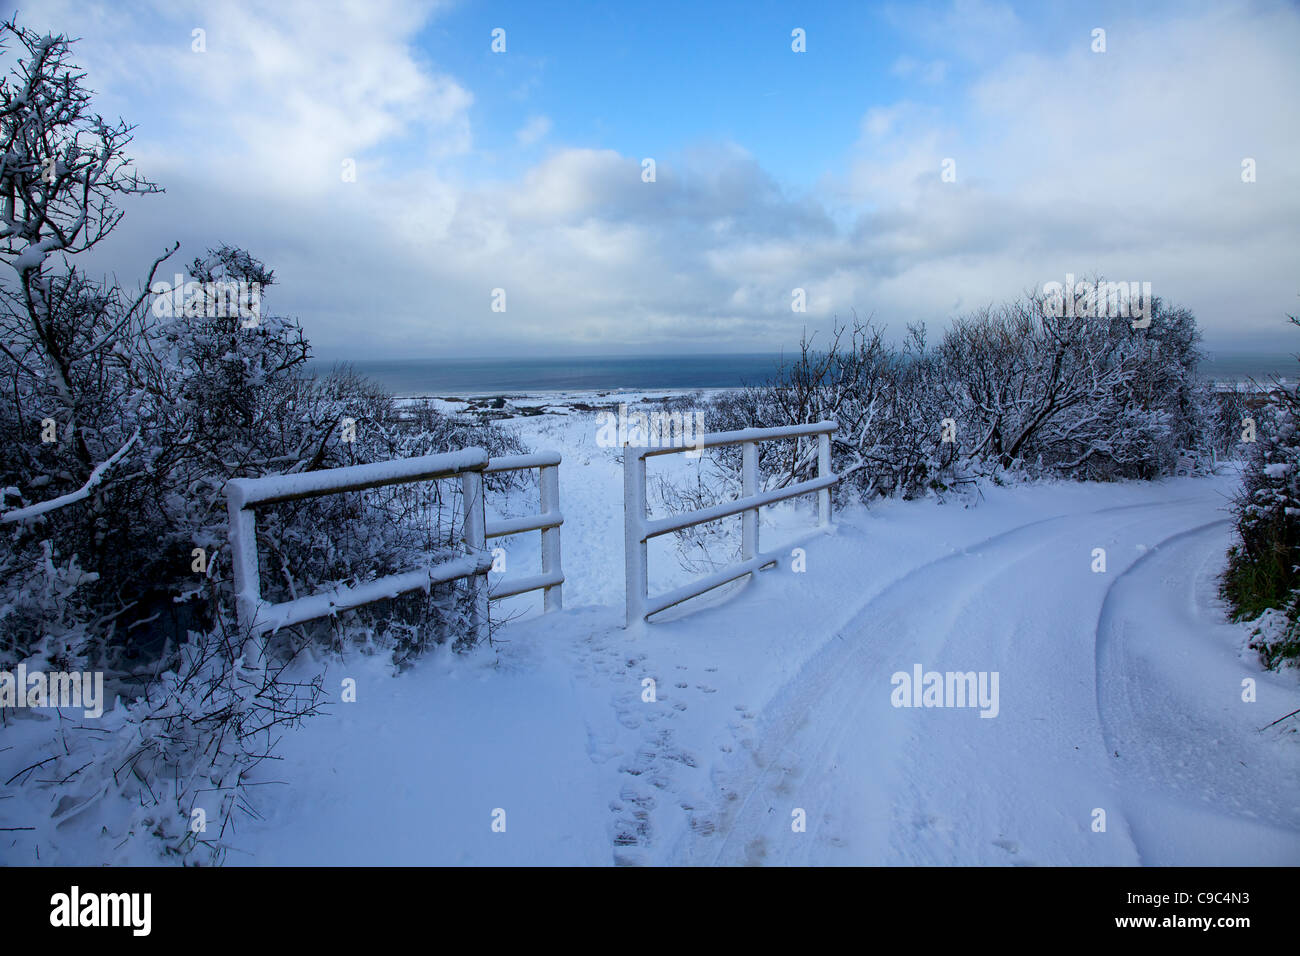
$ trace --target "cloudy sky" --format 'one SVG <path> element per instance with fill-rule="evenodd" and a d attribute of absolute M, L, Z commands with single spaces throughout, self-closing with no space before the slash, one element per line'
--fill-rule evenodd
<path fill-rule="evenodd" d="M 1195 310 L 1211 349 L 1295 349 L 1284 315 L 1300 311 L 1300 9 L 1283 3 L 1006 4 L 973 0 L 928 4 L 716 2 L 415 3 L 386 0 L 223 2 L 43 0 L 20 6 L 20 23 L 82 38 L 75 48 L 102 113 L 136 123 L 135 166 L 167 192 L 130 203 L 126 220 L 92 264 L 134 285 L 160 248 L 179 239 L 181 263 L 223 241 L 246 248 L 277 271 L 267 310 L 299 317 L 321 358 L 772 351 L 857 312 L 900 334 L 910 320 L 941 327 L 952 316 L 1073 274 L 1152 283 L 1153 293 Z M 793 289 L 806 289 L 807 312 L 791 311 Z M 496 288 L 505 290 L 506 312 L 491 310 Z M 1242 182 L 1244 160 L 1254 160 L 1255 182 Z M 643 182 L 644 160 L 654 159 L 655 182 Z M 492 51 L 495 29 L 504 30 L 505 52 Z M 796 28 L 806 37 L 806 52 L 792 50 Z"/>

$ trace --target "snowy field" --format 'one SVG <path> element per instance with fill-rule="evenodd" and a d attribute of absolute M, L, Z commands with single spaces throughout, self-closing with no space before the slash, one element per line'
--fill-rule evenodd
<path fill-rule="evenodd" d="M 638 400 L 640 395 L 544 397 L 548 413 L 506 421 L 534 450 L 560 450 L 565 611 L 542 616 L 540 592 L 493 605 L 509 619 L 492 645 L 461 657 L 441 649 L 398 677 L 382 656 L 353 652 L 328 664 L 326 712 L 283 736 L 280 760 L 260 765 L 251 798 L 262 819 L 240 825 L 231 864 L 896 864 L 1069 865 L 1300 864 L 1300 751 L 1291 721 L 1259 730 L 1300 705 L 1297 675 L 1263 672 L 1241 626 L 1225 624 L 1214 591 L 1230 536 L 1228 506 L 1237 473 L 1145 483 L 992 486 L 944 500 L 886 501 L 838 512 L 831 533 L 816 532 L 811 498 L 763 509 L 762 550 L 804 548 L 807 570 L 796 572 L 794 557 L 748 581 L 717 590 L 630 631 L 624 629 L 622 465 L 615 449 L 598 446 L 596 416 L 567 406 Z M 991 698 L 961 706 L 894 706 L 926 701 L 893 677 L 974 672 Z M 41 862 L 126 862 L 84 822 L 80 837 L 66 834 Z M 689 580 L 669 535 L 650 549 L 652 594 Z M 541 548 L 535 532 L 506 541 L 509 574 L 535 573 Z M 684 481 L 701 465 L 675 454 L 650 459 L 650 472 Z M 488 504 L 503 517 L 537 510 L 531 495 Z M 338 700 L 345 677 L 357 682 L 356 703 Z M 1256 682 L 1255 702 L 1242 701 L 1246 679 Z M 35 746 L 39 730 L 28 720 L 24 737 Z"/>

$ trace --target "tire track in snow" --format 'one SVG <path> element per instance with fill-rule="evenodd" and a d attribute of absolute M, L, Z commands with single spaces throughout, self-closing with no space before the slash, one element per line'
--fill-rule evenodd
<path fill-rule="evenodd" d="M 614 860 L 617 865 L 651 862 L 645 853 L 652 849 L 653 836 L 651 814 L 644 811 L 635 822 L 623 818 L 619 821 L 614 841 Z M 962 550 L 925 563 L 894 579 L 866 600 L 865 607 L 894 587 L 925 572 L 931 565 L 969 555 L 972 551 L 1022 530 L 1056 520 L 1067 516 L 1051 516 L 1021 525 L 967 545 Z M 725 806 L 711 813 L 696 805 L 699 801 L 691 796 L 687 830 L 678 833 L 677 842 L 670 845 L 680 850 L 682 841 L 708 840 L 727 829 L 723 822 L 727 815 Z M 662 742 L 647 735 L 640 744 L 629 748 L 647 764 L 659 764 L 658 757 Z M 620 785 L 617 799 L 610 802 L 621 812 L 627 802 L 629 784 L 625 782 Z M 838 629 L 836 637 L 843 641 L 843 631 L 855 623 L 862 612 L 861 607 Z M 773 758 L 769 755 L 751 751 L 750 758 L 761 766 L 768 766 Z M 822 677 L 832 679 L 842 671 L 841 665 L 823 668 Z M 751 785 L 745 804 L 761 787 L 761 780 Z M 749 709 L 736 705 L 745 720 L 753 719 Z M 677 796 L 681 796 L 678 785 L 662 788 Z M 616 704 L 621 717 L 624 708 Z M 676 853 L 670 853 L 669 859 L 677 859 Z M 792 729 L 785 742 L 794 734 Z M 1133 506 L 1121 506 L 1120 511 Z M 782 745 L 788 757 L 790 752 Z"/>
<path fill-rule="evenodd" d="M 761 833 L 768 816 L 755 798 L 761 793 L 788 793 L 807 776 L 810 765 L 832 774 L 837 765 L 827 766 L 850 732 L 863 726 L 862 709 L 872 705 L 883 718 L 890 709 L 885 695 L 863 695 L 863 682 L 879 677 L 882 663 L 897 656 L 898 643 L 859 639 L 862 634 L 894 625 L 906 631 L 909 619 L 915 619 L 917 604 L 925 604 L 925 589 L 919 602 L 914 588 L 921 580 L 932 587 L 946 567 L 1016 543 L 1008 561 L 1004 556 L 993 564 L 985 561 L 966 572 L 979 586 L 963 588 L 964 604 L 980 596 L 985 585 L 1012 564 L 1025 560 L 1057 539 L 1041 536 L 1046 526 L 1138 510 L 1149 512 L 1190 504 L 1204 505 L 1209 497 L 1204 495 L 1170 501 L 1119 506 L 1082 513 L 1058 515 L 1029 522 L 966 546 L 962 550 L 925 563 L 896 578 L 863 604 L 765 710 L 765 739 L 749 749 L 754 766 L 720 782 L 726 804 L 720 813 L 723 836 L 707 857 L 714 863 L 763 861 L 766 851 Z M 870 742 L 878 769 L 894 768 L 898 742 L 881 739 Z M 932 653 L 935 641 L 946 642 L 946 630 L 918 633 L 909 653 Z M 796 755 L 793 743 L 816 709 L 820 735 Z M 688 846 L 686 857 L 704 856 L 704 847 Z M 883 834 L 877 832 L 875 842 L 883 853 Z M 961 605 L 948 611 L 950 620 L 960 613 Z M 803 847 L 810 852 L 812 840 L 806 840 Z M 901 602 L 901 607 L 889 607 L 889 601 Z M 882 618 L 882 608 L 893 613 Z"/>
<path fill-rule="evenodd" d="M 1236 626 L 1213 620 L 1221 612 L 1203 597 L 1214 585 L 1226 548 L 1223 518 L 1166 538 L 1118 577 L 1109 588 L 1096 625 L 1097 709 L 1123 818 L 1144 865 L 1297 864 L 1300 860 L 1300 808 L 1294 796 L 1300 782 L 1300 764 L 1292 747 L 1278 749 L 1278 741 L 1257 733 L 1256 710 L 1240 701 L 1240 679 L 1252 676 L 1259 685 L 1260 699 L 1286 702 L 1275 706 L 1293 710 L 1298 694 L 1293 681 L 1270 675 L 1238 657 Z"/>
<path fill-rule="evenodd" d="M 1116 607 L 1133 578 L 1147 574 L 1152 563 L 1158 559 L 1164 559 L 1170 546 L 1185 539 L 1199 537 L 1208 531 L 1232 523 L 1227 519 L 1219 519 L 1166 537 L 1153 546 L 1116 577 L 1108 588 L 1099 613 L 1095 630 L 1096 706 L 1104 737 L 1103 741 L 1108 753 L 1116 752 L 1121 741 L 1115 730 L 1115 719 L 1107 719 L 1108 712 L 1114 713 L 1115 707 L 1104 698 L 1114 697 L 1116 683 L 1108 678 L 1119 676 L 1119 668 L 1113 659 L 1116 655 L 1114 633 L 1122 616 Z M 1128 737 L 1122 741 L 1127 745 Z"/>

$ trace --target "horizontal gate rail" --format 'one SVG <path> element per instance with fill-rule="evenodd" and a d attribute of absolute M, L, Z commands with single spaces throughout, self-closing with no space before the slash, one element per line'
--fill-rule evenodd
<path fill-rule="evenodd" d="M 466 471 L 480 471 L 485 469 L 489 460 L 485 451 L 476 447 L 454 452 L 286 475 L 232 479 L 227 484 L 225 492 L 228 500 L 246 507 L 397 484 L 451 477 Z"/>
<path fill-rule="evenodd" d="M 646 521 L 644 525 L 645 535 L 647 539 L 749 511 L 793 497 L 827 489 L 834 485 L 839 478 L 834 475 L 813 479 L 742 498 L 732 502 L 725 502 L 692 512 Z"/>
<path fill-rule="evenodd" d="M 346 610 L 420 590 L 427 590 L 430 586 L 487 572 L 491 565 L 490 555 L 468 555 L 430 566 L 426 569 L 390 575 L 353 587 L 344 586 L 292 601 L 273 605 L 263 605 L 256 630 L 260 633 L 328 616 L 338 611 Z"/>
<path fill-rule="evenodd" d="M 758 539 L 759 508 L 804 494 L 818 494 L 818 527 L 827 527 L 830 522 L 830 488 L 839 480 L 830 468 L 830 437 L 838 427 L 832 420 L 802 425 L 705 434 L 689 445 L 643 448 L 624 445 L 626 627 L 719 586 L 777 563 L 777 555 L 760 553 Z M 737 444 L 742 445 L 742 496 L 736 500 L 682 514 L 651 520 L 647 516 L 646 491 L 646 458 L 654 456 Z M 648 542 L 651 538 L 738 514 L 742 515 L 742 561 L 652 598 L 648 592 Z M 818 477 L 764 492 L 758 492 L 757 442 L 786 439 L 818 436 Z"/>

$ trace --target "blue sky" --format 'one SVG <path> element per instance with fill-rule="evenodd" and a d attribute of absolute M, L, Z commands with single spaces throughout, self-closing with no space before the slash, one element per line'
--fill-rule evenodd
<path fill-rule="evenodd" d="M 981 34 L 1008 20 L 993 6 L 942 3 L 916 4 L 733 2 L 698 2 L 658 2 L 641 9 L 618 3 L 564 3 L 562 16 L 552 4 L 460 3 L 433 21 L 417 37 L 420 51 L 454 75 L 473 78 L 475 103 L 471 111 L 482 148 L 501 153 L 501 170 L 518 171 L 531 156 L 516 150 L 515 132 L 532 116 L 547 115 L 555 139 L 632 155 L 679 151 L 709 140 L 734 141 L 761 159 L 764 169 L 784 184 L 807 189 L 847 158 L 858 138 L 860 123 L 868 109 L 904 100 L 942 110 L 959 108 L 963 88 L 985 57 L 978 49 L 981 42 L 1002 43 L 1012 37 Z M 1106 5 L 1086 9 L 1077 4 L 1030 4 L 1022 13 L 1031 17 L 1045 50 L 1063 52 L 1091 29 Z M 494 54 L 487 43 L 464 44 L 463 37 L 487 37 L 496 26 L 507 30 L 508 56 Z M 796 25 L 806 31 L 807 54 L 793 56 L 791 32 Z M 974 44 L 953 33 L 981 32 Z"/>
<path fill-rule="evenodd" d="M 900 333 L 910 321 L 941 327 L 954 316 L 1072 274 L 1152 282 L 1153 292 L 1196 311 L 1211 349 L 1291 348 L 1284 313 L 1300 310 L 1299 68 L 1300 12 L 1285 3 L 1016 4 L 969 0 L 928 4 L 602 3 L 216 2 L 46 0 L 22 18 L 40 28 L 72 33 L 101 111 L 136 123 L 135 165 L 168 193 L 131 203 L 126 221 L 92 263 L 132 283 L 164 243 L 181 241 L 181 264 L 219 241 L 243 246 L 277 270 L 267 308 L 299 316 L 322 358 L 773 351 L 856 313 Z M 506 53 L 491 52 L 491 30 L 506 30 Z M 806 291 L 807 312 L 790 310 L 794 288 Z M 506 289 L 506 312 L 489 308 L 495 288 Z M 793 28 L 805 30 L 807 52 L 791 50 Z M 1242 183 L 1243 159 L 1256 161 L 1257 181 Z M 645 157 L 657 162 L 655 183 L 640 179 Z M 1096 27 L 1106 30 L 1106 51 L 1093 49 Z M 943 160 L 953 160 L 955 180 L 941 179 Z M 354 161 L 355 182 L 339 173 Z"/>
<path fill-rule="evenodd" d="M 456 74 L 476 78 L 474 114 L 486 149 L 506 153 L 505 168 L 523 166 L 529 156 L 514 153 L 515 133 L 534 114 L 550 117 L 554 138 L 632 155 L 681 151 L 700 141 L 734 141 L 763 159 L 764 167 L 777 179 L 804 188 L 812 187 L 833 158 L 844 156 L 856 138 L 858 122 L 868 107 L 901 97 L 910 84 L 890 70 L 902 48 L 899 33 L 883 12 L 858 4 L 837 5 L 791 17 L 791 4 L 761 3 L 733 4 L 657 3 L 631 17 L 616 4 L 568 4 L 561 19 L 543 5 L 461 5 L 420 37 L 421 48 Z M 507 25 L 508 56 L 493 54 L 485 43 L 466 48 L 457 44 L 459 36 L 488 36 L 493 27 Z M 790 33 L 794 22 L 812 34 L 812 56 L 792 56 Z M 816 122 L 808 122 L 806 109 L 816 103 Z M 917 90 L 938 101 L 937 90 Z"/>

